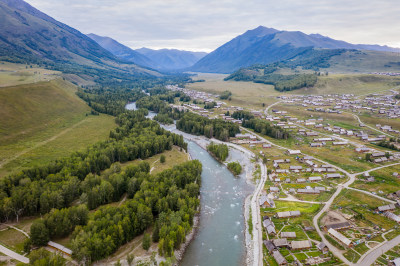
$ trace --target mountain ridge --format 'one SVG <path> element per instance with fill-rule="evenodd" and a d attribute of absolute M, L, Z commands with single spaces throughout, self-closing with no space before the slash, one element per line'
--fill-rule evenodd
<path fill-rule="evenodd" d="M 307 48 L 336 49 L 349 49 L 394 52 L 400 52 L 400 49 L 377 45 L 353 44 L 317 34 L 308 34 L 298 31 L 280 31 L 276 29 L 260 26 L 254 29 L 249 30 L 217 48 L 217 49 L 198 61 L 193 67 L 189 68 L 190 71 L 203 72 L 230 73 L 242 67 L 247 67 L 256 64 L 267 64 L 289 59 L 301 53 Z"/>
<path fill-rule="evenodd" d="M 0 0 L 0 38 L 0 60 L 9 61 L 19 63 L 25 63 L 43 65 L 50 68 L 76 74 L 90 74 L 100 78 L 106 74 L 115 77 L 121 73 L 127 77 L 130 75 L 160 75 L 129 62 L 125 62 L 118 58 L 91 39 L 79 31 L 54 19 L 22 0 Z"/>

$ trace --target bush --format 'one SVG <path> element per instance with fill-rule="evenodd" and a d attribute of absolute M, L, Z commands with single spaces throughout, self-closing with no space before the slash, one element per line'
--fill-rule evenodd
<path fill-rule="evenodd" d="M 149 234 L 147 233 L 145 233 L 143 239 L 142 245 L 143 249 L 147 250 L 145 251 L 149 250 L 151 243 L 151 239 Z"/>
<path fill-rule="evenodd" d="M 230 162 L 229 164 L 228 162 L 228 166 L 227 164 L 229 170 L 235 175 L 237 175 L 241 174 L 242 170 L 242 166 L 237 162 Z"/>
<path fill-rule="evenodd" d="M 165 155 L 161 155 L 160 160 L 161 163 L 165 163 L 166 159 Z"/>
<path fill-rule="evenodd" d="M 213 142 L 207 146 L 207 150 L 215 157 L 220 161 L 225 161 L 229 154 L 228 146 L 224 144 L 216 144 Z"/>
<path fill-rule="evenodd" d="M 49 232 L 47 228 L 42 220 L 38 220 L 34 221 L 30 229 L 30 233 L 32 242 L 32 244 L 38 246 L 42 246 L 47 245 L 50 239 L 49 236 Z"/>

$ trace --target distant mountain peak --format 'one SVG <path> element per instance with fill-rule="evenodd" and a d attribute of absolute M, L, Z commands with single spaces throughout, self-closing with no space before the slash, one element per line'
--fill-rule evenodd
<path fill-rule="evenodd" d="M 255 64 L 267 64 L 289 59 L 294 57 L 303 52 L 305 48 L 345 49 L 400 52 L 400 49 L 392 48 L 386 46 L 370 45 L 357 45 L 338 40 L 319 34 L 306 34 L 300 31 L 283 31 L 262 26 L 247 31 L 221 46 L 203 58 L 190 69 L 192 71 L 207 72 L 230 73 L 242 67 L 246 67 Z"/>

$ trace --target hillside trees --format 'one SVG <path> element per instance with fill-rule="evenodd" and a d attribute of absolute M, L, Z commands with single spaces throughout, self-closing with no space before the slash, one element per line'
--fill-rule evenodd
<path fill-rule="evenodd" d="M 203 135 L 209 138 L 216 137 L 214 138 L 224 141 L 228 141 L 229 137 L 233 137 L 240 132 L 238 125 L 233 123 L 224 121 L 220 119 L 209 119 L 193 113 L 185 113 L 181 119 L 177 121 L 176 125 L 178 129 L 187 133 L 197 135 Z"/>

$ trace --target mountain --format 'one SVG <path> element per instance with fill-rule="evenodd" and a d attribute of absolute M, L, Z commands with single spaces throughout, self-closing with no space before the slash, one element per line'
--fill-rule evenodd
<path fill-rule="evenodd" d="M 38 10 L 22 0 L 0 0 L 0 60 L 5 60 L 15 62 L 30 63 L 34 63 L 47 66 L 47 67 L 71 73 L 84 74 L 92 74 L 98 77 L 108 74 L 115 77 L 116 73 L 125 73 L 126 76 L 134 74 L 144 75 L 158 75 L 131 63 L 127 63 L 118 58 L 91 39 L 77 30 L 66 25 L 52 18 Z"/>
<path fill-rule="evenodd" d="M 197 52 L 187 51 L 172 49 L 165 49 L 155 50 L 146 48 L 142 48 L 135 50 L 148 58 L 155 63 L 154 68 L 161 70 L 178 70 L 190 67 L 192 66 L 202 58 L 208 54 L 204 52 Z"/>
<path fill-rule="evenodd" d="M 109 37 L 98 36 L 98 35 L 92 33 L 86 35 L 95 41 L 101 46 L 105 49 L 110 52 L 117 57 L 122 59 L 128 61 L 132 62 L 138 65 L 149 67 L 154 67 L 155 63 L 151 60 L 145 56 L 138 52 L 133 50 L 130 48 L 124 45 Z"/>
<path fill-rule="evenodd" d="M 271 28 L 260 26 L 241 35 L 240 35 L 215 50 L 197 62 L 194 66 L 190 68 L 191 71 L 202 72 L 230 73 L 242 67 L 247 67 L 256 64 L 267 64 L 284 60 L 288 60 L 301 54 L 310 48 L 339 49 L 347 49 L 368 50 L 392 52 L 400 52 L 400 49 L 376 45 L 356 45 L 341 41 L 336 40 L 317 34 L 312 34 L 308 35 L 298 31 L 281 31 Z"/>
<path fill-rule="evenodd" d="M 208 53 L 200 52 L 195 52 L 172 49 L 164 49 L 156 50 L 145 48 L 134 50 L 109 37 L 103 37 L 92 33 L 87 35 L 105 49 L 110 52 L 115 56 L 126 61 L 132 62 L 138 65 L 160 70 L 169 71 L 184 69 L 190 67 L 206 55 Z"/>

